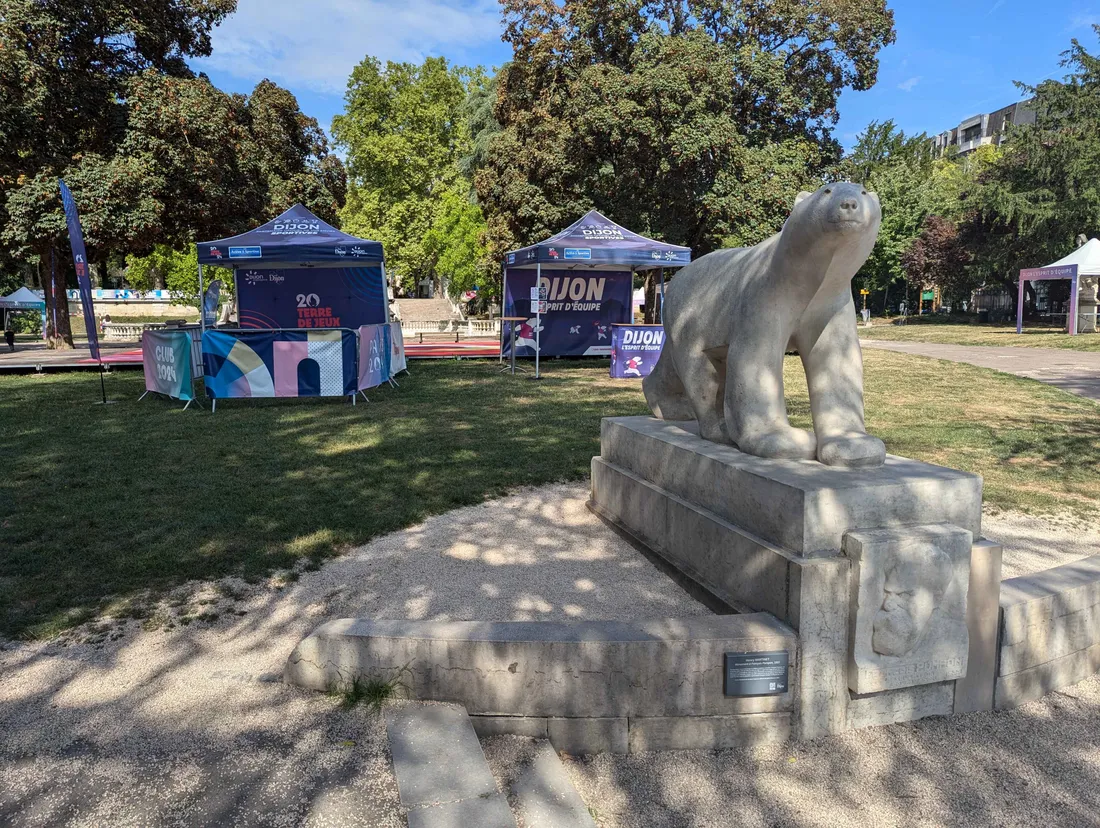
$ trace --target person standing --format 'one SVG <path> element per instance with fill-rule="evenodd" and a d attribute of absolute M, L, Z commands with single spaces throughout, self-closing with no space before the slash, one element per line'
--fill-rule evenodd
<path fill-rule="evenodd" d="M 10 314 L 4 313 L 5 319 L 4 337 L 10 351 L 15 352 L 15 334 L 10 316 Z"/>

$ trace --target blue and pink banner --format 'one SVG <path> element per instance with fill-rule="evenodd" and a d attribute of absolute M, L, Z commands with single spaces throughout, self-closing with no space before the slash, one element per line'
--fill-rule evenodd
<path fill-rule="evenodd" d="M 97 362 L 100 358 L 98 334 L 94 312 L 89 271 L 85 246 L 77 208 L 71 192 L 63 180 L 59 180 L 60 191 L 67 223 L 86 329 L 92 356 Z"/>
<path fill-rule="evenodd" d="M 358 328 L 364 325 L 387 323 L 388 319 L 385 282 L 380 264 L 338 268 L 239 268 L 236 273 L 240 327 L 259 329 L 292 328 L 309 329 Z"/>
<path fill-rule="evenodd" d="M 391 330 L 389 324 L 364 326 L 359 329 L 360 348 L 359 353 L 358 389 L 367 389 L 381 385 L 389 380 L 391 375 L 390 370 L 392 359 L 390 346 Z"/>
<path fill-rule="evenodd" d="M 649 375 L 659 358 L 664 343 L 665 335 L 662 325 L 614 325 L 612 331 L 612 344 L 610 374 L 611 378 L 641 378 Z"/>
<path fill-rule="evenodd" d="M 539 319 L 531 310 L 530 289 L 536 285 L 537 271 L 530 269 L 509 268 L 506 272 L 504 316 L 527 317 L 525 322 L 504 323 L 502 350 L 507 357 L 510 352 L 511 336 L 509 325 L 516 324 L 516 356 L 534 356 L 537 332 L 541 356 L 574 356 L 591 355 L 606 356 L 610 355 L 612 325 L 630 323 L 632 311 L 632 274 L 628 271 L 607 271 L 543 269 L 540 286 L 547 289 L 546 309 Z"/>
<path fill-rule="evenodd" d="M 353 329 L 322 331 L 206 331 L 202 338 L 204 378 L 207 395 L 213 398 L 333 396 L 354 395 L 357 389 L 357 336 Z"/>

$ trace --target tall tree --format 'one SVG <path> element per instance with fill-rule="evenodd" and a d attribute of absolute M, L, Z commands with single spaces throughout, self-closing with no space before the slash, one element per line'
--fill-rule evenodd
<path fill-rule="evenodd" d="M 342 214 L 344 228 L 349 232 L 381 241 L 385 247 L 388 265 L 405 286 L 411 288 L 424 276 L 438 276 L 435 269 L 441 249 L 424 243 L 448 204 L 467 197 L 470 187 L 459 166 L 459 161 L 471 153 L 471 137 L 464 111 L 469 89 L 485 83 L 482 71 L 450 66 L 445 58 L 429 57 L 420 65 L 389 62 L 384 68 L 376 58 L 368 57 L 354 69 L 348 84 L 345 113 L 334 118 L 333 133 L 338 143 L 347 149 L 349 180 L 347 204 Z"/>
<path fill-rule="evenodd" d="M 961 242 L 958 229 L 954 222 L 937 215 L 928 215 L 923 221 L 921 232 L 901 257 L 903 267 L 910 282 L 916 285 L 918 289 L 933 285 L 940 288 L 941 295 L 949 305 L 969 298 L 973 285 L 968 277 L 966 268 L 970 261 L 970 255 Z"/>
<path fill-rule="evenodd" d="M 3 205 L 3 241 L 30 249 L 41 264 L 56 263 L 47 273 L 48 341 L 55 346 L 72 346 L 62 268 L 57 268 L 58 244 L 64 233 L 64 221 L 56 191 L 56 178 L 103 177 L 103 187 L 128 188 L 125 178 L 138 171 L 133 163 L 115 161 L 112 153 L 124 130 L 125 118 L 121 110 L 131 78 L 148 71 L 175 78 L 192 77 L 186 59 L 210 54 L 210 29 L 236 8 L 236 0 L 152 0 L 136 3 L 125 0 L 6 0 L 0 21 L 0 201 Z M 133 193 L 128 200 L 139 204 L 142 222 L 151 206 Z"/>
<path fill-rule="evenodd" d="M 1036 112 L 1036 123 L 1011 127 L 997 157 L 981 171 L 967 201 L 974 207 L 960 230 L 968 247 L 975 253 L 975 266 L 989 279 L 1007 287 L 1015 298 L 1019 269 L 1040 266 L 1072 252 L 1076 235 L 1083 233 L 1090 237 L 1100 235 L 1100 59 L 1074 39 L 1061 64 L 1070 71 L 1063 80 L 1048 80 L 1036 86 L 1017 85 L 1033 97 L 1028 106 Z M 1035 298 L 1029 285 L 1028 297 Z"/>
<path fill-rule="evenodd" d="M 794 0 L 685 3 L 681 0 L 606 2 L 602 0 L 503 0 L 506 41 L 513 47 L 513 60 L 501 69 L 495 116 L 503 130 L 492 139 L 490 161 L 475 177 L 479 199 L 487 212 L 489 248 L 494 256 L 557 230 L 593 206 L 640 232 L 693 247 L 698 255 L 722 245 L 754 243 L 779 227 L 798 190 L 812 183 L 826 163 L 838 160 L 839 148 L 831 135 L 839 93 L 845 88 L 865 89 L 875 82 L 878 50 L 894 40 L 893 17 L 883 0 Z"/>

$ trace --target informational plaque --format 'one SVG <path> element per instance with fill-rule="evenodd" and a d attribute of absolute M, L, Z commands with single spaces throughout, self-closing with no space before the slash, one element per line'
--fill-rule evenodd
<path fill-rule="evenodd" d="M 766 652 L 725 653 L 724 660 L 724 696 L 740 697 L 779 695 L 788 692 L 789 655 L 788 651 L 770 651 Z"/>

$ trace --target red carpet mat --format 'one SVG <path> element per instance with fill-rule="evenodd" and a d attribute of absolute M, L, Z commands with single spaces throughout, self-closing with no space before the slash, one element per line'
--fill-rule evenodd
<path fill-rule="evenodd" d="M 416 343 L 413 337 L 409 337 L 406 341 L 405 348 L 407 357 L 411 359 L 430 358 L 451 358 L 460 357 L 497 358 L 500 354 L 499 340 L 495 338 L 477 339 L 468 339 L 457 342 L 428 342 L 421 344 Z"/>
<path fill-rule="evenodd" d="M 141 347 L 133 350 L 110 352 L 112 353 L 102 353 L 102 362 L 106 364 L 142 364 L 143 360 L 143 355 Z M 89 357 L 76 361 L 80 364 L 96 364 L 96 360 Z"/>

